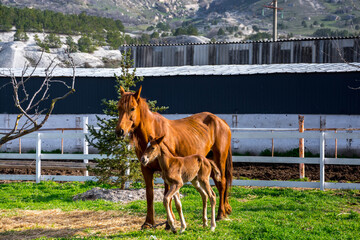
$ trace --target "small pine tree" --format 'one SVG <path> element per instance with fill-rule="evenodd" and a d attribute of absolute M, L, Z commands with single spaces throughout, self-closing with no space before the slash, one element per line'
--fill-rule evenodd
<path fill-rule="evenodd" d="M 28 36 L 24 30 L 25 29 L 17 29 L 15 34 L 14 35 L 14 41 L 21 41 L 26 42 L 29 38 Z"/>
<path fill-rule="evenodd" d="M 50 52 L 49 46 L 45 44 L 45 41 L 41 41 L 38 35 L 36 34 L 35 33 L 34 39 L 37 45 L 43 50 L 48 53 Z"/>
<path fill-rule="evenodd" d="M 90 145 L 98 149 L 100 154 L 106 155 L 106 158 L 100 159 L 96 159 L 97 166 L 94 168 L 88 168 L 88 170 L 94 172 L 95 176 L 99 176 L 99 182 L 112 184 L 125 188 L 125 181 L 139 182 L 143 181 L 140 169 L 140 164 L 135 154 L 134 149 L 128 147 L 129 145 L 129 140 L 125 138 L 123 139 L 116 137 L 115 130 L 118 118 L 117 102 L 121 98 L 120 87 L 121 86 L 127 91 L 136 86 L 137 83 L 143 81 L 143 77 L 139 77 L 135 76 L 136 70 L 135 68 L 131 73 L 130 69 L 133 63 L 131 59 L 131 53 L 130 51 L 123 55 L 121 66 L 122 71 L 120 76 L 115 75 L 116 81 L 115 87 L 118 99 L 114 100 L 103 100 L 103 105 L 105 105 L 104 113 L 107 117 L 103 118 L 96 116 L 98 122 L 97 126 L 101 129 L 97 130 L 94 126 L 89 126 L 89 131 L 90 135 L 87 139 Z M 157 101 L 148 101 L 149 106 L 152 111 L 158 111 L 165 110 L 167 107 L 155 107 Z M 126 170 L 130 170 L 128 174 Z"/>
<path fill-rule="evenodd" d="M 218 37 L 219 36 L 225 35 L 225 31 L 221 28 L 220 27 L 217 33 Z"/>
<path fill-rule="evenodd" d="M 45 36 L 44 40 L 44 44 L 48 46 L 50 48 L 60 48 L 62 45 L 62 43 L 59 36 L 53 33 L 49 33 L 51 34 Z"/>
<path fill-rule="evenodd" d="M 86 36 L 82 36 L 78 41 L 78 47 L 81 52 L 93 53 L 96 49 L 96 48 L 93 41 L 90 37 Z"/>
<path fill-rule="evenodd" d="M 67 48 L 68 52 L 72 53 L 77 52 L 78 48 L 77 44 L 76 43 L 71 36 L 67 36 L 66 41 Z"/>

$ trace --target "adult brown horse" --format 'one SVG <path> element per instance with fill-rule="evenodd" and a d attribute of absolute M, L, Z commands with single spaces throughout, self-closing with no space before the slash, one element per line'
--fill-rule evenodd
<path fill-rule="evenodd" d="M 145 99 L 140 97 L 142 87 L 135 93 L 127 92 L 120 86 L 121 96 L 122 96 L 118 103 L 119 120 L 116 129 L 116 133 L 118 137 L 130 135 L 134 145 L 136 154 L 139 160 L 143 154 L 151 137 L 152 139 L 166 135 L 163 142 L 174 156 L 178 156 L 182 157 L 195 154 L 206 156 L 212 151 L 212 158 L 218 167 L 221 173 L 221 181 L 214 180 L 216 186 L 219 192 L 219 204 L 217 220 L 221 220 L 231 213 L 231 207 L 228 201 L 228 194 L 232 181 L 232 173 L 231 132 L 229 127 L 226 122 L 213 114 L 206 112 L 198 113 L 186 118 L 175 120 L 169 120 L 157 113 L 150 111 Z M 147 213 L 145 222 L 142 228 L 149 226 L 154 226 L 155 222 L 154 218 L 153 197 L 153 174 L 157 171 L 161 171 L 158 161 L 155 161 L 146 166 L 140 166 L 146 185 Z M 168 186 L 165 183 L 165 194 L 168 190 Z"/>

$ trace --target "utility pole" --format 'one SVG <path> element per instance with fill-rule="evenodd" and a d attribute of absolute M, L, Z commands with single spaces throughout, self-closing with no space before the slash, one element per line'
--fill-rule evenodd
<path fill-rule="evenodd" d="M 263 6 L 267 8 L 273 9 L 273 41 L 277 41 L 277 14 L 278 10 L 282 10 L 282 8 L 278 8 L 277 5 L 277 0 L 273 0 L 269 5 Z"/>
<path fill-rule="evenodd" d="M 274 0 L 273 3 L 274 3 L 273 18 L 273 41 L 277 41 L 277 0 Z"/>

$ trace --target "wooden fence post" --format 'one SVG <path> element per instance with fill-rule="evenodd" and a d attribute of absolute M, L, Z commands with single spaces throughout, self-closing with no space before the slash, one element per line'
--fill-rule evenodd
<path fill-rule="evenodd" d="M 321 132 L 320 139 L 320 190 L 322 190 L 323 192 L 325 185 L 325 164 L 324 166 L 325 160 L 325 132 Z"/>
<path fill-rule="evenodd" d="M 61 154 L 65 153 L 64 152 L 64 140 L 65 139 L 61 138 Z M 62 129 L 62 135 L 64 133 L 64 129 Z"/>
<path fill-rule="evenodd" d="M 88 133 L 88 117 L 83 117 L 83 133 L 86 134 Z M 89 151 L 88 153 L 88 143 L 84 134 L 83 143 L 83 153 L 84 155 L 88 155 Z M 84 176 L 89 176 L 87 170 L 84 171 Z M 82 161 L 86 164 L 88 164 L 88 159 L 85 159 Z"/>
<path fill-rule="evenodd" d="M 304 145 L 304 138 L 300 138 L 299 141 L 299 156 L 300 158 L 304 158 L 305 154 L 304 155 L 305 150 Z M 299 132 L 302 133 L 304 132 L 304 116 L 299 115 L 298 117 L 299 121 Z M 300 179 L 303 179 L 305 176 L 305 165 L 304 163 L 300 163 L 299 165 L 299 169 Z"/>
<path fill-rule="evenodd" d="M 41 179 L 41 133 L 37 133 L 36 150 L 36 183 L 40 183 Z"/>
<path fill-rule="evenodd" d="M 274 157 L 274 138 L 272 138 L 272 157 Z M 273 131 L 270 132 L 273 133 Z"/>
<path fill-rule="evenodd" d="M 335 158 L 337 158 L 337 154 L 338 150 L 337 152 L 338 149 L 336 148 L 338 148 L 337 144 L 338 146 L 337 139 L 336 137 L 335 140 Z M 335 133 L 337 133 L 337 130 L 335 130 Z"/>

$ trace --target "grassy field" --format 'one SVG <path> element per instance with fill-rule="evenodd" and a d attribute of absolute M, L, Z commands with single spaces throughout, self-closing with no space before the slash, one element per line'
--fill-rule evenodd
<path fill-rule="evenodd" d="M 102 200 L 90 201 L 72 201 L 72 196 L 86 191 L 96 186 L 103 187 L 94 183 L 66 183 L 44 182 L 37 184 L 31 182 L 13 183 L 0 184 L 0 239 L 101 239 L 105 238 L 114 239 L 360 239 L 360 191 L 328 190 L 324 192 L 317 190 L 299 189 L 233 187 L 230 202 L 233 208 L 233 212 L 227 220 L 218 222 L 215 233 L 201 227 L 201 202 L 200 195 L 190 186 L 186 186 L 181 189 L 183 208 L 188 227 L 184 234 L 173 234 L 160 228 L 142 231 L 139 230 L 146 212 L 146 201 L 138 201 L 126 204 L 107 202 Z M 156 202 L 155 207 L 158 221 L 163 221 L 165 217 L 165 211 L 161 202 Z"/>

